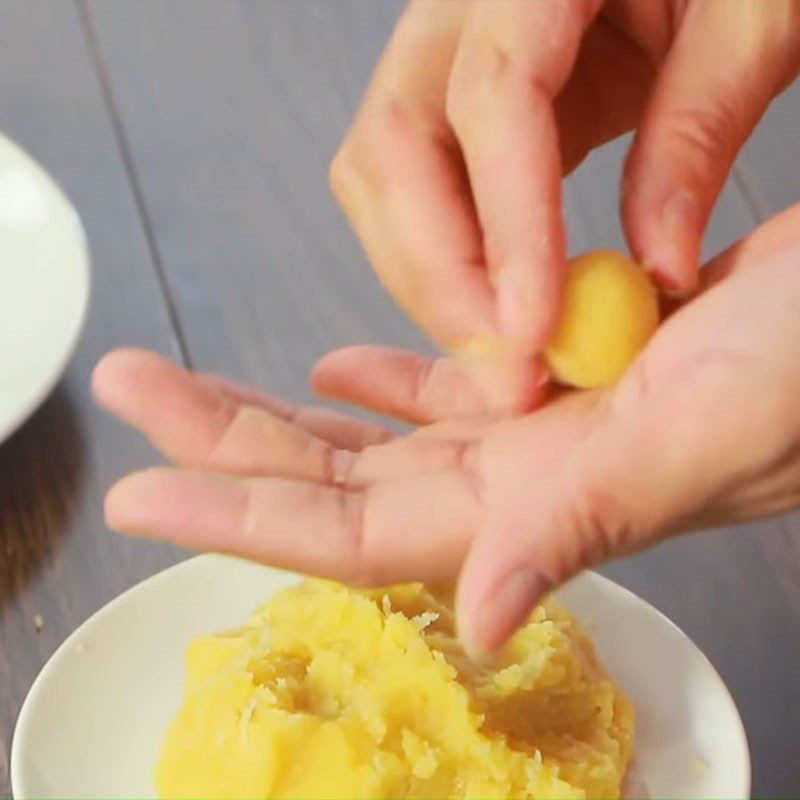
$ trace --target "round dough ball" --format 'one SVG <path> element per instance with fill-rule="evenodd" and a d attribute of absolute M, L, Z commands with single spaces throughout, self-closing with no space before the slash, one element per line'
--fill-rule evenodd
<path fill-rule="evenodd" d="M 656 292 L 646 272 L 633 261 L 622 254 L 610 251 L 597 251 L 580 256 L 570 262 L 563 317 L 555 334 L 545 351 L 545 356 L 554 379 L 563 384 L 583 389 L 607 386 L 618 380 L 655 331 L 659 323 L 658 302 Z"/>

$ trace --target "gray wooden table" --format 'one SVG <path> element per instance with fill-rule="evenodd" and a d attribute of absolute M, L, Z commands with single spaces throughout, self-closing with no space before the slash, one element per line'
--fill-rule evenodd
<path fill-rule="evenodd" d="M 156 543 L 132 542 L 107 534 L 100 515 L 103 491 L 117 475 L 150 462 L 153 456 L 143 441 L 103 416 L 90 402 L 86 380 L 97 357 L 118 344 L 136 344 L 165 352 L 193 366 L 229 374 L 300 400 L 309 399 L 305 372 L 316 357 L 338 344 L 373 341 L 425 348 L 424 342 L 381 291 L 327 192 L 326 169 L 400 7 L 394 0 L 241 0 L 0 0 L 0 127 L 36 155 L 62 183 L 84 217 L 92 245 L 95 289 L 88 331 L 63 383 L 39 413 L 0 450 L 0 793 L 8 794 L 8 756 L 12 727 L 26 690 L 49 654 L 80 622 L 122 589 L 186 555 Z M 800 796 L 800 516 L 679 540 L 606 571 L 666 612 L 700 644 L 727 681 L 744 715 L 754 759 L 754 797 Z M 795 87 L 777 102 L 742 157 L 711 226 L 706 250 L 714 252 L 800 196 L 800 87 Z M 573 249 L 623 245 L 616 215 L 618 175 L 624 142 L 596 154 L 567 184 L 567 213 Z M 42 615 L 44 628 L 36 632 L 34 615 Z"/>

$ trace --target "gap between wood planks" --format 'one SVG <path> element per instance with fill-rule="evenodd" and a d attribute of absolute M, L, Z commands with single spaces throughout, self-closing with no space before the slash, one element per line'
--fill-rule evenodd
<path fill-rule="evenodd" d="M 129 143 L 106 68 L 98 35 L 86 0 L 74 0 L 93 66 L 110 119 L 113 131 L 125 172 L 129 181 L 137 211 L 145 236 L 149 253 L 153 263 L 157 282 L 176 341 L 182 363 L 188 369 L 193 368 L 181 322 L 166 279 L 164 267 L 156 242 L 152 224 L 149 216 Z"/>

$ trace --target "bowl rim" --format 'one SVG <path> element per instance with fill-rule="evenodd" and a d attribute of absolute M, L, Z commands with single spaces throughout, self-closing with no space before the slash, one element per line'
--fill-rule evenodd
<path fill-rule="evenodd" d="M 750 799 L 752 790 L 752 761 L 748 736 L 737 704 L 728 686 L 710 659 L 694 640 L 663 612 L 651 603 L 638 595 L 630 589 L 607 577 L 592 570 L 587 570 L 575 577 L 582 577 L 599 584 L 604 584 L 609 589 L 626 597 L 628 601 L 643 605 L 651 611 L 693 649 L 698 653 L 702 661 L 717 679 L 723 695 L 735 712 L 735 732 L 741 743 L 744 757 L 741 765 L 742 769 L 740 780 L 741 787 L 740 792 L 743 798 Z"/>

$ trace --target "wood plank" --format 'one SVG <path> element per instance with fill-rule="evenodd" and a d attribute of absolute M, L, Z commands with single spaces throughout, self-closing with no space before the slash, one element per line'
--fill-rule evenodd
<path fill-rule="evenodd" d="M 90 3 L 152 220 L 158 244 L 194 364 L 260 383 L 296 397 L 308 397 L 304 375 L 317 356 L 337 345 L 374 339 L 420 347 L 424 341 L 378 286 L 327 190 L 327 168 L 400 5 L 346 0 L 334 3 Z"/>
<path fill-rule="evenodd" d="M 800 80 L 797 80 L 787 91 L 774 101 L 766 116 L 748 143 L 740 160 L 740 170 L 742 185 L 757 216 L 764 219 L 791 205 L 800 201 Z"/>
<path fill-rule="evenodd" d="M 79 210 L 89 233 L 94 275 L 93 296 L 88 326 L 75 359 L 54 396 L 17 435 L 0 447 L 0 761 L 0 796 L 9 797 L 8 758 L 12 728 L 23 697 L 46 658 L 77 625 L 115 594 L 179 556 L 168 547 L 130 542 L 107 533 L 102 521 L 102 493 L 115 476 L 153 460 L 151 451 L 139 438 L 107 419 L 90 403 L 88 377 L 97 358 L 114 344 L 135 343 L 176 354 L 177 347 L 135 203 L 75 6 L 71 2 L 37 3 L 4 1 L 0 6 L 0 128 L 28 148 L 59 180 Z M 34 615 L 43 617 L 43 631 L 35 631 Z"/>
<path fill-rule="evenodd" d="M 302 398 L 306 396 L 305 372 L 316 356 L 334 346 L 361 340 L 416 346 L 423 341 L 380 290 L 326 191 L 326 170 L 399 8 L 397 3 L 313 0 L 301 3 L 141 3 L 120 0 L 90 5 L 164 266 L 194 363 Z M 800 764 L 794 754 L 800 689 L 792 672 L 800 647 L 800 598 L 797 591 L 796 550 L 787 556 L 787 532 L 797 528 L 792 518 L 729 532 L 687 538 L 606 570 L 662 608 L 694 637 L 720 668 L 742 709 L 754 751 L 755 795 L 788 796 L 800 787 Z M 567 209 L 573 249 L 622 244 L 615 215 L 622 142 L 596 155 L 568 184 Z M 747 232 L 756 222 L 749 204 L 735 185 L 726 189 L 708 236 L 706 250 L 712 253 Z"/>

